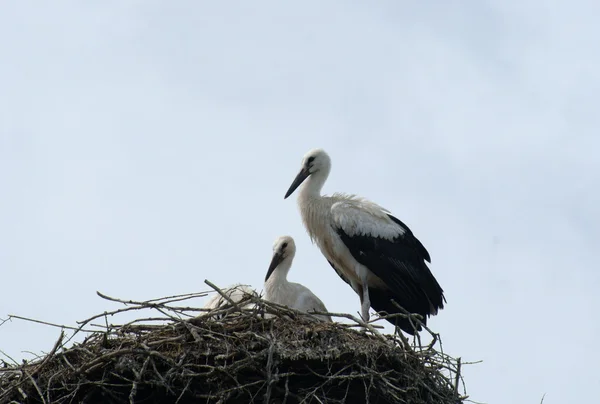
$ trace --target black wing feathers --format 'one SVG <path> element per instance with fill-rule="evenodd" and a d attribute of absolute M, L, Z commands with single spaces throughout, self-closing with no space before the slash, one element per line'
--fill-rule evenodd
<path fill-rule="evenodd" d="M 388 286 L 389 290 L 384 290 L 369 288 L 369 294 L 372 308 L 377 311 L 385 311 L 389 313 L 396 313 L 400 311 L 390 303 L 390 299 L 394 299 L 398 304 L 411 313 L 417 313 L 421 315 L 425 324 L 427 316 L 439 309 L 443 308 L 445 300 L 442 289 L 424 261 L 430 261 L 429 253 L 406 225 L 396 218 L 390 215 L 390 219 L 399 225 L 405 230 L 404 234 L 392 240 L 371 236 L 355 235 L 351 237 L 340 228 L 335 229 L 355 259 L 375 274 Z M 410 333 L 404 326 L 397 324 L 405 331 Z M 409 330 L 413 330 L 410 324 L 405 324 Z"/>
<path fill-rule="evenodd" d="M 392 299 L 401 306 L 404 307 L 397 299 L 397 298 L 391 291 L 378 289 L 369 288 L 369 296 L 371 303 L 371 307 L 377 312 L 382 314 L 386 313 L 388 314 L 403 313 L 392 303 Z M 410 335 L 415 335 L 415 333 L 422 330 L 422 326 L 413 320 L 413 325 L 407 318 L 397 317 L 385 319 L 390 323 L 398 327 Z M 427 321 L 427 316 L 424 316 L 422 321 L 425 325 Z"/>
<path fill-rule="evenodd" d="M 406 225 L 400 220 L 393 216 L 388 214 L 388 217 L 393 221 L 401 226 L 405 231 L 407 236 L 411 236 L 405 241 L 410 242 L 414 242 L 414 245 L 418 252 L 422 255 L 424 260 L 431 263 L 431 259 L 429 253 L 419 240 L 414 236 L 412 232 L 407 225 Z"/>
<path fill-rule="evenodd" d="M 384 312 L 390 314 L 396 313 L 401 311 L 391 302 L 392 299 L 396 300 L 394 295 L 388 290 L 382 290 L 369 288 L 369 295 L 371 303 L 371 307 L 377 312 Z M 398 327 L 410 335 L 414 335 L 416 330 L 417 332 L 422 330 L 422 327 L 414 322 L 412 324 L 407 318 L 396 317 L 396 318 L 385 319 L 392 324 Z M 346 283 L 350 285 L 350 283 L 333 264 L 330 260 L 327 261 L 330 265 Z M 426 324 L 426 318 L 425 316 L 423 323 Z"/>

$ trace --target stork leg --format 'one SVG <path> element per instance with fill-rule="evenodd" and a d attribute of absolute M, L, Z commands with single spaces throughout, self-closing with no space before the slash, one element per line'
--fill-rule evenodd
<path fill-rule="evenodd" d="M 368 290 L 368 285 L 367 280 L 365 274 L 359 277 L 361 283 L 357 283 L 357 293 L 359 294 L 361 302 L 361 315 L 364 321 L 368 322 L 370 318 L 369 312 L 370 306 L 370 300 Z M 359 274 L 363 271 L 357 271 Z"/>
<path fill-rule="evenodd" d="M 365 308 L 365 294 L 363 289 L 362 284 L 358 283 L 351 279 L 350 284 L 352 288 L 358 295 L 360 299 L 361 305 L 361 316 L 364 321 L 368 322 L 369 320 L 369 316 L 368 309 L 370 305 L 368 301 L 368 292 L 367 295 L 367 302 L 366 311 Z"/>
<path fill-rule="evenodd" d="M 369 312 L 370 304 L 370 300 L 368 291 L 368 287 L 365 287 L 361 286 L 362 291 L 361 298 L 361 308 L 363 320 L 368 323 L 370 317 Z"/>
<path fill-rule="evenodd" d="M 368 288 L 363 288 L 363 285 L 367 285 L 365 280 L 362 284 L 351 279 L 350 284 L 353 289 L 359 296 L 361 303 L 361 316 L 364 322 L 368 322 L 370 317 L 369 315 L 370 301 L 368 293 Z"/>

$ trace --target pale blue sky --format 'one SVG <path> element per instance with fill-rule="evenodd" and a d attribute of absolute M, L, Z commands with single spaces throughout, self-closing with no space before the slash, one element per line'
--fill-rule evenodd
<path fill-rule="evenodd" d="M 309 286 L 332 311 L 357 313 L 359 298 L 340 280 L 305 234 L 294 199 L 282 200 L 306 150 L 320 146 L 329 152 L 334 167 L 324 191 L 357 193 L 383 205 L 410 226 L 432 255 L 432 270 L 447 293 L 448 305 L 430 324 L 441 333 L 447 353 L 483 363 L 464 369 L 468 390 L 474 400 L 492 403 L 538 403 L 545 392 L 545 404 L 595 401 L 600 387 L 595 339 L 600 331 L 598 313 L 600 276 L 594 250 L 600 240 L 600 181 L 598 93 L 600 89 L 599 2 L 499 1 L 409 2 L 306 1 L 300 2 L 116 1 L 98 2 L 2 2 L 0 8 L 0 319 L 11 313 L 69 325 L 113 306 L 95 296 L 95 290 L 124 298 L 141 299 L 206 290 L 204 278 L 223 286 L 240 281 L 261 288 L 276 236 L 292 234 L 299 249 L 289 278 Z M 0 326 L 0 349 L 18 359 L 29 356 L 24 351 L 49 350 L 59 333 L 56 329 L 14 321 Z"/>

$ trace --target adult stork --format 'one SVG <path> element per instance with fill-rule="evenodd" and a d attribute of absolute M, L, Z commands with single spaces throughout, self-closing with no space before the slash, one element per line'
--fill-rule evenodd
<path fill-rule="evenodd" d="M 422 324 L 426 324 L 428 316 L 437 314 L 446 301 L 442 289 L 424 261 L 431 262 L 429 253 L 408 227 L 384 208 L 366 199 L 336 192 L 331 196 L 321 196 L 321 190 L 330 172 L 332 160 L 323 149 L 313 149 L 303 156 L 301 169 L 285 195 L 285 200 L 303 183 L 297 198 L 304 225 L 312 241 L 317 244 L 329 263 L 343 280 L 359 295 L 361 303 L 361 315 L 365 321 L 369 321 L 369 306 L 381 314 L 403 313 L 392 300 L 409 312 L 422 315 Z M 392 317 L 387 320 L 412 336 L 423 327 L 417 324 L 413 327 L 408 318 Z"/>
<path fill-rule="evenodd" d="M 274 241 L 273 250 L 273 255 L 265 278 L 264 293 L 264 299 L 272 302 L 302 311 L 311 312 L 311 311 L 328 312 L 322 301 L 308 288 L 298 283 L 288 282 L 287 277 L 290 270 L 296 250 L 295 242 L 291 236 L 281 236 Z M 324 321 L 331 322 L 331 317 L 327 315 L 316 315 L 316 317 Z"/>

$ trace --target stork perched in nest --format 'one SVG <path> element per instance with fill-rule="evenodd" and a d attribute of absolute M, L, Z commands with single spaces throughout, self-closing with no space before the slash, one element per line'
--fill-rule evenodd
<path fill-rule="evenodd" d="M 291 236 L 283 236 L 276 239 L 273 246 L 273 255 L 265 278 L 264 291 L 264 299 L 271 302 L 286 306 L 301 311 L 312 312 L 310 311 L 328 312 L 322 301 L 308 288 L 298 283 L 288 282 L 287 276 L 291 267 L 296 250 L 295 242 Z M 316 315 L 316 317 L 324 321 L 331 322 L 332 320 L 329 315 Z"/>
<path fill-rule="evenodd" d="M 437 314 L 446 301 L 442 289 L 424 261 L 431 262 L 429 253 L 407 226 L 379 205 L 357 196 L 335 193 L 331 196 L 321 196 L 321 190 L 330 172 L 332 160 L 323 149 L 313 149 L 304 156 L 300 170 L 285 195 L 285 200 L 303 183 L 298 195 L 298 203 L 304 225 L 312 241 L 317 244 L 329 263 L 343 280 L 359 295 L 361 303 L 361 315 L 365 321 L 369 321 L 369 306 L 381 314 L 405 313 L 392 303 L 392 299 L 405 310 L 422 316 L 422 323 L 426 324 L 428 316 Z M 408 318 L 392 317 L 387 320 L 412 336 L 423 328 L 419 324 L 413 326 Z"/>
<path fill-rule="evenodd" d="M 239 284 L 240 283 L 229 286 L 221 291 L 228 297 L 236 304 L 240 302 L 245 299 L 249 294 L 255 297 L 259 297 L 257 292 L 249 285 Z M 220 294 L 216 293 L 204 306 L 205 309 L 215 309 L 224 307 L 230 303 Z M 246 303 L 245 305 L 239 308 L 251 309 L 254 304 L 252 303 Z"/>

